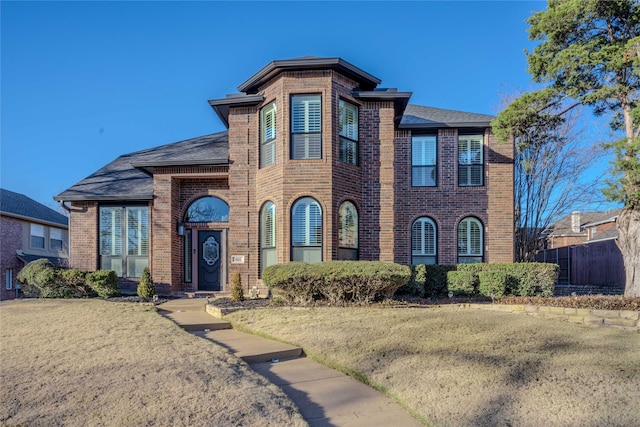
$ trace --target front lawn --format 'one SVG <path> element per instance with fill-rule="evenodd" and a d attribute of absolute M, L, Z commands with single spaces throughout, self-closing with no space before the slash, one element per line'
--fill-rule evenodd
<path fill-rule="evenodd" d="M 592 329 L 582 326 L 509 313 L 462 309 L 452 306 L 421 308 L 275 308 L 239 311 L 226 316 L 237 325 L 302 346 L 307 353 L 329 364 L 359 375 L 397 399 L 429 423 L 440 426 L 640 426 L 640 333 L 606 328 Z"/>

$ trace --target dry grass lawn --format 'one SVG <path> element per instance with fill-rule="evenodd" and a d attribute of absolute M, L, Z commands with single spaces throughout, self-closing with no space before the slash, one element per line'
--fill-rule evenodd
<path fill-rule="evenodd" d="M 355 371 L 414 411 L 429 424 L 443 426 L 640 426 L 640 334 L 608 328 L 592 329 L 577 325 L 516 314 L 450 307 L 431 308 L 357 308 L 273 309 L 240 311 L 227 316 L 250 329 L 302 346 L 307 353 L 347 370 Z"/>
<path fill-rule="evenodd" d="M 129 303 L 118 303 L 99 300 L 56 300 L 31 299 L 0 303 L 0 424 L 8 426 L 260 426 L 300 426 L 307 425 L 292 402 L 276 387 L 254 372 L 244 363 L 216 345 L 183 331 L 172 322 L 158 315 L 153 307 Z"/>

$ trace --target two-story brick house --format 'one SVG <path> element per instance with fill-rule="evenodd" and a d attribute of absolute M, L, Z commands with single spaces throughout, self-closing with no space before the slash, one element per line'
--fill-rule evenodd
<path fill-rule="evenodd" d="M 3 283 L 0 289 L 0 300 L 14 299 L 18 294 L 19 289 L 16 280 L 17 275 L 27 263 L 42 258 L 48 258 L 55 266 L 66 266 L 68 262 L 68 218 L 60 213 L 22 194 L 0 188 L 0 269 L 3 273 Z"/>
<path fill-rule="evenodd" d="M 214 134 L 123 155 L 54 198 L 70 208 L 71 228 L 71 265 L 83 269 L 115 269 L 124 282 L 136 282 L 143 268 L 148 265 L 159 288 L 166 292 L 228 290 L 229 277 L 240 271 L 245 287 L 261 286 L 261 271 L 268 265 L 298 260 L 312 262 L 343 259 L 378 260 L 405 264 L 513 261 L 513 144 L 499 144 L 489 128 L 492 116 L 411 105 L 411 92 L 377 88 L 381 80 L 340 58 L 305 57 L 271 62 L 239 86 L 239 93 L 208 101 L 228 130 Z"/>

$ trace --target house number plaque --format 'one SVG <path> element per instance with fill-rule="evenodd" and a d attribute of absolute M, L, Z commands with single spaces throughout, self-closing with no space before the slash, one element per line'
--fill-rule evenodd
<path fill-rule="evenodd" d="M 245 259 L 244 255 L 232 255 L 231 258 L 231 263 L 234 264 L 243 264 L 245 263 Z"/>

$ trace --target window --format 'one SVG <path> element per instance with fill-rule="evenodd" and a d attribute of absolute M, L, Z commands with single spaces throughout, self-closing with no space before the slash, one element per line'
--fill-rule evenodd
<path fill-rule="evenodd" d="M 276 264 L 276 208 L 273 202 L 269 201 L 263 205 L 260 216 L 260 241 L 261 257 L 260 264 L 261 272 L 268 266 Z"/>
<path fill-rule="evenodd" d="M 342 100 L 339 100 L 339 123 L 340 145 L 340 151 L 339 155 L 340 161 L 353 165 L 358 165 L 358 107 Z"/>
<path fill-rule="evenodd" d="M 30 224 L 30 244 L 31 248 L 45 249 L 45 228 L 43 225 L 35 224 Z"/>
<path fill-rule="evenodd" d="M 63 249 L 63 232 L 61 229 L 55 228 L 51 228 L 50 231 L 50 249 L 53 251 L 62 251 Z"/>
<path fill-rule="evenodd" d="M 458 244 L 458 263 L 478 263 L 483 261 L 483 227 L 481 222 L 475 218 L 470 217 L 462 219 L 458 226 L 457 240 Z"/>
<path fill-rule="evenodd" d="M 9 290 L 13 289 L 13 274 L 12 269 L 9 268 L 5 270 L 5 290 Z"/>
<path fill-rule="evenodd" d="M 483 139 L 482 135 L 459 135 L 458 152 L 459 162 L 458 167 L 458 182 L 459 186 L 483 186 Z"/>
<path fill-rule="evenodd" d="M 192 270 L 193 266 L 192 253 L 192 235 L 190 230 L 186 230 L 184 236 L 184 271 L 185 283 L 192 283 Z"/>
<path fill-rule="evenodd" d="M 294 95 L 291 99 L 291 159 L 321 159 L 322 124 L 321 115 L 321 95 Z"/>
<path fill-rule="evenodd" d="M 411 238 L 412 256 L 412 265 L 427 264 L 437 264 L 437 232 L 435 223 L 431 218 L 423 217 L 415 220 L 412 226 Z"/>
<path fill-rule="evenodd" d="M 293 206 L 291 210 L 291 261 L 301 261 L 313 263 L 322 261 L 322 236 L 323 232 L 322 219 L 322 211 L 320 205 L 316 200 L 310 197 L 305 197 L 298 200 Z"/>
<path fill-rule="evenodd" d="M 339 212 L 338 247 L 338 259 L 343 260 L 359 260 L 358 245 L 358 214 L 354 204 L 348 201 L 345 201 L 340 205 Z"/>
<path fill-rule="evenodd" d="M 261 134 L 260 139 L 260 168 L 275 164 L 276 152 L 276 144 L 275 140 L 276 136 L 276 105 L 274 102 L 265 107 L 261 110 L 260 121 L 260 130 Z"/>
<path fill-rule="evenodd" d="M 437 137 L 434 135 L 413 136 L 412 140 L 412 186 L 416 187 L 421 186 L 437 186 Z"/>
<path fill-rule="evenodd" d="M 229 214 L 229 207 L 227 203 L 218 197 L 210 196 L 206 196 L 198 199 L 191 203 L 185 216 L 185 222 L 227 222 Z"/>
<path fill-rule="evenodd" d="M 119 207 L 101 206 L 100 211 L 100 269 L 114 270 L 118 277 L 128 277 L 135 278 L 140 277 L 144 268 L 148 266 L 149 244 L 149 232 L 148 207 L 139 206 Z"/>

